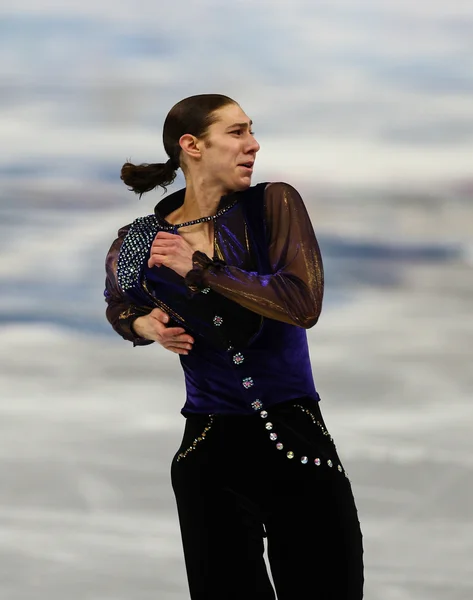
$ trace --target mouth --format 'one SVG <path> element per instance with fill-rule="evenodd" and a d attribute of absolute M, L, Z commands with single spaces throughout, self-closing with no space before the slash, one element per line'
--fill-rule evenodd
<path fill-rule="evenodd" d="M 248 162 L 237 165 L 248 170 L 252 172 L 253 171 L 254 161 L 248 161 Z"/>

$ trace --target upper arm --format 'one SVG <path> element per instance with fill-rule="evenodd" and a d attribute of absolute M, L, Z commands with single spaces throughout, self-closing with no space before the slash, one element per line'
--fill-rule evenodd
<path fill-rule="evenodd" d="M 286 183 L 278 182 L 269 184 L 265 190 L 265 212 L 268 240 L 268 253 L 273 273 L 284 270 L 297 276 L 304 281 L 320 284 L 323 280 L 323 268 L 320 250 L 308 211 L 300 195 L 294 187 Z"/>
<path fill-rule="evenodd" d="M 118 283 L 117 268 L 118 259 L 122 243 L 128 231 L 130 226 L 128 225 L 119 230 L 118 236 L 112 244 L 107 254 L 105 264 L 106 276 L 104 296 L 107 304 L 106 315 L 107 319 L 117 333 L 127 340 L 132 341 L 134 345 L 144 345 L 152 343 L 150 340 L 146 340 L 137 336 L 133 330 L 133 322 L 140 316 L 149 313 L 151 309 L 143 307 L 137 307 L 128 299 Z"/>

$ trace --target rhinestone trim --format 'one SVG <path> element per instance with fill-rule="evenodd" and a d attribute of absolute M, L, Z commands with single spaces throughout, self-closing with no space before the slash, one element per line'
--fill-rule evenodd
<path fill-rule="evenodd" d="M 238 200 L 236 200 L 227 206 L 220 209 L 215 215 L 204 217 L 178 224 L 159 226 L 164 231 L 176 231 L 180 228 L 211 221 L 215 221 L 215 220 L 235 206 Z"/>
<path fill-rule="evenodd" d="M 312 413 L 300 405 L 293 405 L 300 408 L 305 412 L 310 415 L 314 423 L 320 427 L 326 436 L 330 436 L 330 440 L 333 441 L 330 435 L 319 421 L 317 421 Z M 265 422 L 265 430 L 272 431 L 274 426 L 272 422 Z M 310 458 L 306 456 L 301 456 L 300 459 L 301 464 L 308 464 Z M 278 438 L 278 434 L 274 432 L 271 432 L 269 436 L 271 441 L 276 441 Z M 292 459 L 295 457 L 295 453 L 290 449 L 286 454 L 287 459 Z M 259 415 L 264 419 L 268 419 L 268 412 L 265 410 L 261 410 Z M 315 466 L 320 467 L 322 464 L 322 460 L 318 457 L 313 460 Z M 282 442 L 278 441 L 276 445 L 276 450 L 283 450 L 284 446 Z M 339 463 L 337 469 L 340 473 L 344 473 L 347 478 L 347 473 Z M 325 462 L 329 468 L 333 468 L 333 461 L 329 459 Z M 255 404 L 260 401 L 255 401 L 252 406 Z"/>
<path fill-rule="evenodd" d="M 255 410 L 259 410 L 263 408 L 263 403 L 258 399 L 255 400 L 255 401 L 251 403 L 251 407 Z M 265 418 L 267 417 L 267 413 L 268 412 L 264 411 L 259 415 L 263 418 Z"/>
<path fill-rule="evenodd" d="M 214 421 L 214 416 L 209 414 L 209 421 L 207 425 L 204 429 L 200 436 L 198 436 L 186 450 L 178 454 L 176 460 L 179 461 L 187 457 L 189 453 L 195 450 L 198 444 L 204 440 L 208 432 L 211 428 Z"/>
<path fill-rule="evenodd" d="M 300 405 L 296 404 L 294 406 L 301 409 L 303 412 L 309 415 L 313 423 L 315 424 L 321 429 L 324 436 L 329 437 L 330 440 L 333 444 L 333 439 L 329 432 L 328 432 L 320 421 L 318 421 L 311 411 Z"/>
<path fill-rule="evenodd" d="M 213 324 L 218 327 L 219 325 L 220 327 L 223 323 L 223 318 L 220 316 L 216 315 L 213 319 Z"/>
<path fill-rule="evenodd" d="M 138 218 L 132 224 L 122 243 L 118 256 L 117 265 L 117 279 L 120 287 L 124 292 L 138 285 L 142 266 L 147 256 L 153 241 L 159 229 L 157 218 L 153 215 Z"/>

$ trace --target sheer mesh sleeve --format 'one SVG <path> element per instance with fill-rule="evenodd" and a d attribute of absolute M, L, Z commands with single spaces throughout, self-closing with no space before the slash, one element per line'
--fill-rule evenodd
<path fill-rule="evenodd" d="M 120 248 L 123 240 L 130 226 L 126 226 L 118 231 L 118 237 L 113 243 L 107 255 L 106 262 L 106 278 L 104 295 L 107 305 L 106 312 L 106 316 L 115 331 L 126 340 L 133 342 L 133 346 L 153 344 L 153 341 L 137 336 L 132 329 L 132 325 L 135 319 L 149 313 L 152 309 L 145 307 L 138 307 L 127 301 L 118 284 L 117 277 L 117 261 Z"/>
<path fill-rule="evenodd" d="M 265 192 L 265 214 L 268 237 L 268 245 L 272 274 L 262 275 L 212 261 L 201 253 L 196 253 L 194 268 L 186 278 L 186 283 L 195 284 L 199 277 L 204 285 L 260 315 L 308 329 L 316 324 L 321 311 L 324 283 L 322 260 L 317 240 L 306 208 L 298 192 L 290 185 L 283 183 L 272 183 L 267 186 Z"/>

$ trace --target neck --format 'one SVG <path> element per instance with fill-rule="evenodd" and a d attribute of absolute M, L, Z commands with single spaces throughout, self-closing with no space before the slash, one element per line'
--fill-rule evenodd
<path fill-rule="evenodd" d="M 228 192 L 222 189 L 221 185 L 210 185 L 203 180 L 198 181 L 186 181 L 186 190 L 184 202 L 179 211 L 180 215 L 187 221 L 215 215 L 217 210 L 222 196 L 227 194 Z"/>

